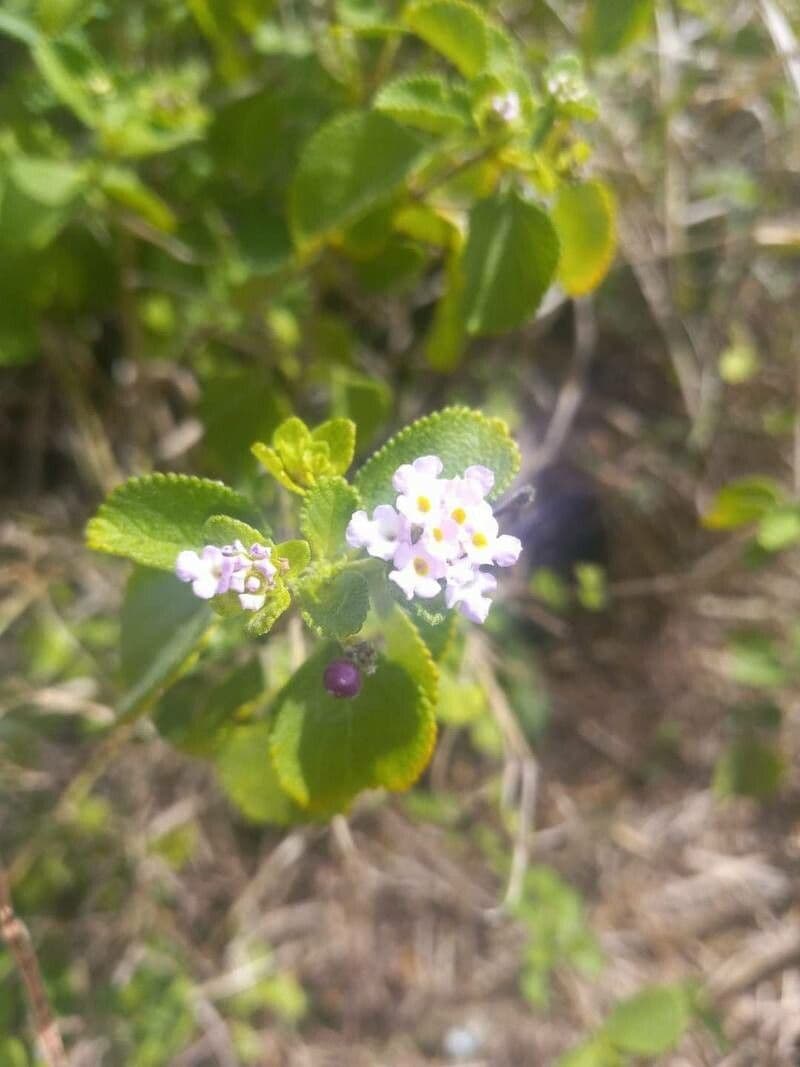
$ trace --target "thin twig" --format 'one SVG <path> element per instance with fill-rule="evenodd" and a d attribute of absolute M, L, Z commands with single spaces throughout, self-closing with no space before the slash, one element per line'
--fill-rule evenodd
<path fill-rule="evenodd" d="M 567 378 L 559 393 L 555 408 L 541 445 L 533 457 L 533 470 L 538 471 L 552 463 L 557 457 L 568 435 L 584 396 L 587 372 L 594 353 L 597 333 L 593 305 L 589 297 L 573 301 L 574 325 L 574 346 L 572 364 Z"/>
<path fill-rule="evenodd" d="M 518 785 L 518 823 L 508 882 L 501 909 L 513 906 L 520 901 L 530 858 L 530 839 L 533 828 L 539 778 L 538 763 L 500 684 L 497 680 L 488 648 L 479 636 L 471 635 L 468 645 L 468 660 L 473 666 L 479 684 L 483 687 L 490 708 L 503 735 L 506 757 L 506 776 L 508 781 Z"/>
<path fill-rule="evenodd" d="M 32 1021 L 41 1053 L 48 1067 L 68 1067 L 68 1062 L 57 1023 L 44 984 L 38 960 L 28 928 L 14 912 L 9 883 L 4 867 L 0 863 L 0 937 L 14 960 L 24 986 Z"/>

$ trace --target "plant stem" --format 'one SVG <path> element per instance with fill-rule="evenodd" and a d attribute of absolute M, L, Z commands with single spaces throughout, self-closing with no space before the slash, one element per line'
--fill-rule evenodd
<path fill-rule="evenodd" d="M 44 984 L 38 960 L 28 928 L 15 913 L 11 896 L 9 880 L 4 868 L 0 862 L 0 937 L 14 960 L 24 987 L 30 1013 L 41 1054 L 48 1067 L 68 1067 L 68 1062 L 57 1023 Z"/>

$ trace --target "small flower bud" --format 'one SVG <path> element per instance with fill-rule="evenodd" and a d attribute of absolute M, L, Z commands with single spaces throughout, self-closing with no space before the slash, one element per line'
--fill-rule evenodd
<path fill-rule="evenodd" d="M 361 673 L 358 667 L 348 659 L 340 658 L 330 662 L 325 670 L 323 678 L 325 688 L 328 693 L 337 698 L 353 698 L 360 692 L 362 681 Z"/>

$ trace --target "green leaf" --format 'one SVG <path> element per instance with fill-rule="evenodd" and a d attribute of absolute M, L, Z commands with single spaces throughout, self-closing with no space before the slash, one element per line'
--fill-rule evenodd
<path fill-rule="evenodd" d="M 225 515 L 213 515 L 206 522 L 203 529 L 203 544 L 207 544 L 219 546 L 230 544 L 239 539 L 248 549 L 253 543 L 266 545 L 270 543 L 268 532 L 262 532 L 246 523 Z"/>
<path fill-rule="evenodd" d="M 118 707 L 118 712 L 123 715 L 143 699 L 171 681 L 190 665 L 212 618 L 208 605 L 194 596 L 190 589 L 172 576 L 156 570 L 137 568 L 129 579 L 121 617 L 121 643 L 122 676 L 129 686 Z"/>
<path fill-rule="evenodd" d="M 74 201 L 84 189 L 86 181 L 85 169 L 76 162 L 38 157 L 17 155 L 11 158 L 8 167 L 8 175 L 18 188 L 27 196 L 39 203 L 54 207 L 62 207 Z"/>
<path fill-rule="evenodd" d="M 267 719 L 237 728 L 216 757 L 216 768 L 221 785 L 230 799 L 248 819 L 254 822 L 286 826 L 302 821 L 305 816 L 281 787 L 271 761 L 269 748 L 271 725 Z"/>
<path fill-rule="evenodd" d="M 718 797 L 744 796 L 762 800 L 775 794 L 784 780 L 786 772 L 786 764 L 780 752 L 774 745 L 768 744 L 750 734 L 736 740 L 722 755 L 715 768 L 713 785 Z"/>
<path fill-rule="evenodd" d="M 37 11 L 37 19 L 44 32 L 52 36 L 57 36 L 72 27 L 79 24 L 88 17 L 94 4 L 91 0 L 39 0 Z"/>
<path fill-rule="evenodd" d="M 469 234 L 464 255 L 465 284 L 464 313 L 468 331 L 473 334 L 496 334 L 521 326 L 534 314 L 555 273 L 559 255 L 558 237 L 550 219 L 542 209 L 512 190 L 480 201 L 471 212 Z"/>
<path fill-rule="evenodd" d="M 158 230 L 169 233 L 176 229 L 177 221 L 173 211 L 159 195 L 143 182 L 134 170 L 120 166 L 108 166 L 103 168 L 99 176 L 99 184 L 106 196 L 139 216 Z"/>
<path fill-rule="evenodd" d="M 293 579 L 299 576 L 307 567 L 310 561 L 310 547 L 307 541 L 298 539 L 282 542 L 273 546 L 272 558 L 276 565 L 285 579 Z"/>
<path fill-rule="evenodd" d="M 729 673 L 732 679 L 740 684 L 756 688 L 779 688 L 788 681 L 788 675 L 775 642 L 767 635 L 759 631 L 742 631 L 731 636 L 728 641 Z"/>
<path fill-rule="evenodd" d="M 334 367 L 331 376 L 331 396 L 333 411 L 349 417 L 357 426 L 358 447 L 363 452 L 366 446 L 372 441 L 387 418 L 392 406 L 391 390 L 384 382 L 353 371 L 346 367 Z"/>
<path fill-rule="evenodd" d="M 131 479 L 113 491 L 87 525 L 86 537 L 88 547 L 94 550 L 125 557 L 145 566 L 173 571 L 179 551 L 186 549 L 200 549 L 203 545 L 203 530 L 208 517 L 222 513 L 248 517 L 252 509 L 244 498 L 221 483 L 183 475 L 159 473 Z"/>
<path fill-rule="evenodd" d="M 423 159 L 427 147 L 418 135 L 400 126 L 388 117 L 377 112 L 356 111 L 340 115 L 316 131 L 304 148 L 290 191 L 290 220 L 295 240 L 301 244 L 346 226 L 389 197 Z"/>
<path fill-rule="evenodd" d="M 584 30 L 584 43 L 588 52 L 595 55 L 614 55 L 647 31 L 652 19 L 653 7 L 653 0 L 590 0 Z"/>
<path fill-rule="evenodd" d="M 800 506 L 793 504 L 786 504 L 775 508 L 763 516 L 759 522 L 756 539 L 759 545 L 767 551 L 776 552 L 797 544 L 800 540 Z"/>
<path fill-rule="evenodd" d="M 553 219 L 560 246 L 558 273 L 559 281 L 567 293 L 574 297 L 584 295 L 598 286 L 610 268 L 616 249 L 616 206 L 611 191 L 603 182 L 594 181 L 580 184 L 563 185 L 557 194 L 553 209 Z"/>
<path fill-rule="evenodd" d="M 258 658 L 252 658 L 244 664 L 236 667 L 219 681 L 209 681 L 208 677 L 196 673 L 170 689 L 161 700 L 153 716 L 155 724 L 161 735 L 174 746 L 194 756 L 207 757 L 216 754 L 237 727 L 237 717 L 251 711 L 251 706 L 264 692 L 264 678 Z"/>
<path fill-rule="evenodd" d="M 294 493 L 303 494 L 306 490 L 297 484 L 288 474 L 281 458 L 276 450 L 261 442 L 255 442 L 251 447 L 251 452 L 266 470 L 281 486 Z"/>
<path fill-rule="evenodd" d="M 398 122 L 431 133 L 447 133 L 464 129 L 469 122 L 469 114 L 454 95 L 445 79 L 439 75 L 416 74 L 402 76 L 384 85 L 375 98 L 372 105 Z"/>
<path fill-rule="evenodd" d="M 86 89 L 81 78 L 71 70 L 64 51 L 60 46 L 40 37 L 31 48 L 31 54 L 40 74 L 58 99 L 72 111 L 74 115 L 92 129 L 98 124 L 99 113 L 94 101 Z"/>
<path fill-rule="evenodd" d="M 369 788 L 406 789 L 415 781 L 430 759 L 435 739 L 435 720 L 431 703 L 405 669 L 385 656 L 379 656 L 375 674 L 365 676 L 360 694 L 353 699 L 338 699 L 327 693 L 322 682 L 327 663 L 340 654 L 336 645 L 327 644 L 308 659 L 275 700 L 271 747 L 273 762 L 282 787 L 302 806 L 324 814 L 344 809 L 361 790 Z"/>
<path fill-rule="evenodd" d="M 38 29 L 26 19 L 6 11 L 0 10 L 0 32 L 30 46 L 35 45 L 40 36 Z"/>
<path fill-rule="evenodd" d="M 622 1061 L 619 1053 L 601 1036 L 600 1036 L 584 1044 L 560 1057 L 556 1063 L 555 1067 L 622 1067 Z"/>
<path fill-rule="evenodd" d="M 122 678 L 128 684 L 134 684 L 149 670 L 173 635 L 186 626 L 196 633 L 200 633 L 210 622 L 210 614 L 207 604 L 195 597 L 190 587 L 179 582 L 175 577 L 160 571 L 137 567 L 132 573 L 127 585 L 121 612 L 120 648 Z"/>
<path fill-rule="evenodd" d="M 328 468 L 325 473 L 329 473 L 333 475 L 343 475 L 349 468 L 354 459 L 356 440 L 356 425 L 348 418 L 335 418 L 321 424 L 313 430 L 311 436 L 314 441 L 327 443 L 328 449 Z"/>
<path fill-rule="evenodd" d="M 445 269 L 446 289 L 436 306 L 430 330 L 425 341 L 425 355 L 432 368 L 441 372 L 450 372 L 458 366 L 464 353 L 466 338 L 466 326 L 464 318 L 464 298 L 466 281 L 463 266 L 463 259 L 460 250 L 453 250 L 446 260 Z"/>
<path fill-rule="evenodd" d="M 503 421 L 464 407 L 451 407 L 416 421 L 392 438 L 364 464 L 355 476 L 354 483 L 369 511 L 379 504 L 392 502 L 396 496 L 392 483 L 393 475 L 399 466 L 428 454 L 439 455 L 444 465 L 444 476 L 451 477 L 462 473 L 469 465 L 482 464 L 492 469 L 495 475 L 495 484 L 491 495 L 494 499 L 508 487 L 519 469 L 520 458 L 518 449 Z"/>
<path fill-rule="evenodd" d="M 361 574 L 351 570 L 344 570 L 332 577 L 325 577 L 305 585 L 300 595 L 303 617 L 309 627 L 320 636 L 342 640 L 359 632 L 363 626 L 369 609 L 369 595 L 367 579 Z"/>
<path fill-rule="evenodd" d="M 291 603 L 291 597 L 285 586 L 276 580 L 274 587 L 267 594 L 267 600 L 264 606 L 249 618 L 245 627 L 247 634 L 252 637 L 263 636 L 271 630 L 277 620 L 289 607 Z"/>
<path fill-rule="evenodd" d="M 438 690 L 439 674 L 431 652 L 415 624 L 401 608 L 395 606 L 393 611 L 388 617 L 381 619 L 377 626 L 376 638 L 383 642 L 384 649 L 388 658 L 403 667 L 422 689 L 431 706 L 435 706 L 438 700 Z"/>
<path fill-rule="evenodd" d="M 360 509 L 360 498 L 358 492 L 341 477 L 322 479 L 308 492 L 301 511 L 300 524 L 301 530 L 317 556 L 333 559 L 344 554 L 349 549 L 345 540 L 345 531 L 354 511 Z"/>
<path fill-rule="evenodd" d="M 759 520 L 777 504 L 781 501 L 781 491 L 776 483 L 767 478 L 747 477 L 735 481 L 725 486 L 718 492 L 713 504 L 703 517 L 703 524 L 708 528 L 720 530 L 734 529 Z"/>
<path fill-rule="evenodd" d="M 423 0 L 412 5 L 405 14 L 404 21 L 408 28 L 453 64 L 468 78 L 475 77 L 486 65 L 489 47 L 488 30 L 490 24 L 484 12 L 478 7 L 463 0 Z"/>
<path fill-rule="evenodd" d="M 648 988 L 637 995 L 617 1005 L 603 1028 L 604 1036 L 621 1050 L 638 1055 L 659 1055 L 673 1048 L 681 1038 L 689 1023 L 692 1015 L 691 1001 L 686 989 L 679 985 Z"/>

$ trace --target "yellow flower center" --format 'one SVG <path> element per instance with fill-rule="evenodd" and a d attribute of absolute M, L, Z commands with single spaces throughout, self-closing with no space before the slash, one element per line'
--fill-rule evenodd
<path fill-rule="evenodd" d="M 465 522 L 467 517 L 466 513 L 464 509 L 460 507 L 456 507 L 451 513 L 451 517 L 456 523 L 460 525 Z"/>
<path fill-rule="evenodd" d="M 472 538 L 473 545 L 477 548 L 485 548 L 488 544 L 488 540 L 486 536 L 482 533 L 475 533 Z"/>
<path fill-rule="evenodd" d="M 417 505 L 420 512 L 425 513 L 429 512 L 431 509 L 431 503 L 430 499 L 425 496 L 419 496 L 417 500 Z"/>
<path fill-rule="evenodd" d="M 442 529 L 437 527 L 438 528 L 434 528 L 432 532 L 434 540 L 441 543 L 444 539 L 444 535 Z"/>
<path fill-rule="evenodd" d="M 427 574 L 429 570 L 429 565 L 423 558 L 418 557 L 415 558 L 413 566 L 415 571 L 418 575 L 423 576 Z"/>

